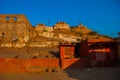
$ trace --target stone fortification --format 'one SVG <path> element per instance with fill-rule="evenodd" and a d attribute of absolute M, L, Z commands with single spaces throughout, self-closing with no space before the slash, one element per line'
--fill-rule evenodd
<path fill-rule="evenodd" d="M 18 42 L 16 41 L 23 42 L 28 42 L 30 38 L 32 38 L 31 32 L 33 34 L 32 26 L 28 20 L 24 15 L 20 14 L 0 14 L 0 41 L 7 42 Z"/>

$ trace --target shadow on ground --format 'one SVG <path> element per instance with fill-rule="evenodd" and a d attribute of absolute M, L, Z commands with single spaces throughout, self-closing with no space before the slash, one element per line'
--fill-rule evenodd
<path fill-rule="evenodd" d="M 114 67 L 101 67 L 87 68 L 83 68 L 77 69 L 79 68 L 76 69 L 68 68 L 64 70 L 68 75 L 69 77 L 74 79 L 77 80 L 120 80 L 120 66 L 116 66 Z"/>

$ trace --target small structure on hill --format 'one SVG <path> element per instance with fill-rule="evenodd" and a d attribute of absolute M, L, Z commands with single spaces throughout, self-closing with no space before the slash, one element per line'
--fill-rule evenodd
<path fill-rule="evenodd" d="M 53 31 L 53 27 L 49 26 L 49 27 L 44 24 L 38 24 L 35 26 L 35 30 L 39 32 L 44 31 L 45 32 L 49 32 Z"/>
<path fill-rule="evenodd" d="M 35 30 L 38 31 L 43 31 L 41 30 L 45 29 L 46 25 L 45 27 L 45 24 L 38 24 L 35 26 Z"/>
<path fill-rule="evenodd" d="M 54 29 L 69 29 L 70 27 L 67 23 L 63 22 L 56 22 L 58 23 L 54 25 Z"/>

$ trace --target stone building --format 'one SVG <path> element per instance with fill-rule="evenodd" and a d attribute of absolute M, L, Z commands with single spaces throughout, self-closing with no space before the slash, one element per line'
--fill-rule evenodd
<path fill-rule="evenodd" d="M 35 26 L 35 30 L 39 31 L 43 31 L 41 30 L 45 29 L 45 24 L 38 24 Z"/>
<path fill-rule="evenodd" d="M 35 26 L 35 30 L 38 32 L 45 31 L 45 32 L 49 32 L 53 31 L 53 27 L 49 26 L 44 25 L 46 24 L 38 24 Z"/>
<path fill-rule="evenodd" d="M 58 23 L 54 25 L 54 29 L 69 29 L 70 27 L 67 23 L 63 22 L 56 22 Z"/>
<path fill-rule="evenodd" d="M 24 42 L 28 42 L 30 38 L 34 37 L 33 36 L 32 33 L 33 35 L 33 31 L 32 26 L 28 20 L 25 16 L 26 15 L 20 14 L 0 14 L 0 41 L 9 42 L 17 42 L 15 41 Z"/>

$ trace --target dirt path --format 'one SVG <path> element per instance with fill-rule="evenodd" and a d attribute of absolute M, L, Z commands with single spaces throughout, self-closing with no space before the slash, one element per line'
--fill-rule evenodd
<path fill-rule="evenodd" d="M 47 73 L 45 72 L 41 72 L 43 73 L 33 73 L 35 74 L 31 73 L 6 73 L 0 74 L 0 80 L 78 80 L 76 79 L 71 78 L 66 74 L 68 73 L 61 72 L 55 73 L 51 72 Z"/>
<path fill-rule="evenodd" d="M 88 70 L 88 68 L 76 69 L 72 69 L 64 71 L 58 72 L 49 72 L 33 73 L 0 73 L 0 80 L 120 80 L 120 67 L 106 67 L 102 68 L 92 68 Z"/>

